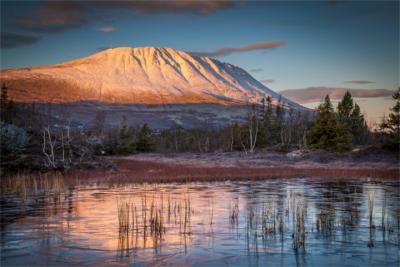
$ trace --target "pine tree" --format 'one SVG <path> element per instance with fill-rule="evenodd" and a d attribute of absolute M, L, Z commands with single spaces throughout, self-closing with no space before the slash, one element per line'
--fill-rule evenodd
<path fill-rule="evenodd" d="M 313 148 L 324 149 L 332 151 L 345 151 L 351 148 L 351 140 L 352 136 L 343 126 L 338 120 L 330 100 L 329 95 L 325 96 L 325 102 L 319 106 L 318 110 L 318 114 L 310 133 L 308 137 L 308 141 L 309 145 Z"/>
<path fill-rule="evenodd" d="M 384 148 L 395 151 L 399 151 L 400 141 L 400 86 L 396 93 L 392 96 L 395 101 L 395 105 L 391 108 L 391 112 L 388 119 L 384 119 L 380 126 L 382 134 L 384 135 Z"/>
<path fill-rule="evenodd" d="M 0 104 L 1 120 L 2 122 L 6 122 L 7 120 L 7 116 L 8 98 L 8 90 L 5 84 L 4 82 L 1 88 Z"/>
<path fill-rule="evenodd" d="M 154 145 L 152 141 L 151 132 L 151 130 L 147 123 L 145 123 L 139 131 L 136 145 L 137 151 L 142 152 L 150 152 L 154 150 Z"/>
<path fill-rule="evenodd" d="M 0 117 L 1 121 L 8 123 L 12 123 L 15 110 L 15 103 L 11 100 L 9 100 L 8 95 L 8 89 L 5 83 L 4 82 L 1 88 L 0 103 L 0 109 L 1 115 Z"/>
<path fill-rule="evenodd" d="M 284 121 L 285 114 L 285 110 L 284 110 L 282 101 L 281 100 L 281 95 L 280 97 L 277 104 L 275 108 L 275 114 L 273 114 L 271 124 L 271 141 L 276 144 L 280 143 L 280 136 L 282 129 Z"/>
<path fill-rule="evenodd" d="M 353 143 L 356 144 L 363 144 L 367 142 L 369 132 L 368 127 L 364 118 L 364 115 L 361 113 L 359 105 L 355 103 L 351 114 L 350 115 L 350 130 L 353 136 Z"/>
<path fill-rule="evenodd" d="M 268 147 L 272 142 L 271 138 L 271 134 L 273 130 L 273 116 L 274 116 L 272 108 L 272 100 L 270 96 L 267 96 L 267 98 L 263 98 L 262 104 L 263 108 L 263 113 L 261 117 L 261 120 L 259 132 L 259 136 L 257 142 L 257 147 L 262 148 Z"/>
<path fill-rule="evenodd" d="M 8 101 L 8 88 L 6 86 L 4 82 L 1 88 L 1 94 L 0 99 L 1 103 L 7 103 Z"/>
<path fill-rule="evenodd" d="M 362 144 L 366 142 L 369 134 L 368 128 L 363 115 L 360 110 L 360 108 L 358 104 L 354 102 L 352 97 L 349 91 L 347 91 L 340 102 L 339 101 L 337 109 L 338 111 L 338 117 L 339 123 L 341 123 L 343 128 L 350 133 L 353 137 L 352 144 Z"/>
<path fill-rule="evenodd" d="M 354 106 L 352 97 L 349 91 L 347 91 L 340 102 L 338 104 L 338 114 L 340 122 L 341 122 L 346 125 L 345 126 L 350 128 L 351 127 L 350 124 L 351 124 L 350 117 L 352 113 Z"/>
<path fill-rule="evenodd" d="M 132 153 L 136 152 L 136 149 L 132 134 L 127 124 L 127 120 L 125 116 L 123 116 L 120 127 L 119 132 L 117 144 L 117 146 L 114 152 L 119 153 L 125 154 L 126 153 Z"/>

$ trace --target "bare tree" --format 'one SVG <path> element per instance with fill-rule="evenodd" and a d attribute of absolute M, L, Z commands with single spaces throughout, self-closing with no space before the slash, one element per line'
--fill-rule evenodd
<path fill-rule="evenodd" d="M 48 126 L 43 129 L 43 140 L 42 149 L 43 153 L 45 156 L 46 160 L 45 164 L 47 167 L 56 168 L 55 153 L 55 149 L 56 139 L 52 137 L 51 131 L 50 130 L 50 126 Z"/>
<path fill-rule="evenodd" d="M 253 153 L 257 142 L 257 137 L 259 129 L 259 124 L 256 111 L 255 105 L 252 105 L 252 107 L 248 115 L 248 120 L 249 140 L 249 147 L 248 151 L 251 153 Z"/>

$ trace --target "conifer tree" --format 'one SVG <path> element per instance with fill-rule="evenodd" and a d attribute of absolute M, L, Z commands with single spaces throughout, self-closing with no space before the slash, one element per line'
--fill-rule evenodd
<path fill-rule="evenodd" d="M 257 144 L 257 148 L 258 147 L 264 148 L 269 146 L 273 141 L 274 140 L 271 140 L 273 129 L 273 118 L 274 116 L 272 108 L 272 100 L 270 96 L 267 96 L 267 98 L 263 99 L 262 103 L 263 107 L 263 113 L 261 118 L 261 122 Z"/>
<path fill-rule="evenodd" d="M 121 124 L 119 131 L 117 146 L 115 150 L 116 153 L 120 153 L 124 154 L 125 153 L 132 153 L 136 152 L 136 149 L 133 137 L 127 124 L 127 120 L 125 116 L 123 116 Z"/>
<path fill-rule="evenodd" d="M 15 110 L 15 103 L 11 100 L 9 100 L 8 95 L 8 89 L 5 83 L 4 82 L 1 88 L 0 101 L 0 109 L 1 117 L 0 115 L 1 121 L 8 123 L 12 123 L 13 121 L 13 117 Z"/>
<path fill-rule="evenodd" d="M 385 138 L 384 143 L 384 148 L 395 151 L 399 151 L 400 141 L 400 86 L 396 93 L 392 96 L 395 101 L 395 105 L 391 108 L 391 112 L 388 119 L 384 119 L 380 126 L 382 132 Z"/>
<path fill-rule="evenodd" d="M 350 117 L 354 107 L 353 100 L 351 95 L 349 91 L 347 91 L 340 102 L 338 104 L 338 114 L 340 122 L 341 122 L 346 125 L 345 126 L 350 128 Z"/>
<path fill-rule="evenodd" d="M 345 151 L 351 148 L 351 140 L 352 136 L 343 126 L 338 120 L 330 100 L 329 95 L 327 95 L 323 104 L 320 105 L 318 109 L 318 114 L 310 133 L 308 137 L 308 142 L 311 148 L 315 148 L 324 149 L 332 151 Z"/>
<path fill-rule="evenodd" d="M 361 113 L 359 105 L 355 103 L 351 114 L 350 115 L 350 130 L 353 136 L 353 143 L 356 144 L 363 144 L 367 142 L 369 132 L 368 127 L 364 118 L 364 115 Z"/>
<path fill-rule="evenodd" d="M 151 130 L 147 123 L 145 123 L 140 130 L 138 134 L 137 140 L 138 140 L 136 144 L 137 151 L 142 152 L 149 152 L 154 150 L 154 145 L 152 141 L 151 134 Z"/>
<path fill-rule="evenodd" d="M 363 115 L 360 110 L 359 104 L 353 102 L 353 99 L 349 91 L 347 91 L 340 102 L 339 101 L 337 109 L 338 111 L 338 117 L 339 123 L 341 123 L 343 128 L 347 131 L 353 136 L 352 143 L 355 144 L 362 144 L 367 141 L 368 133 L 368 128 Z"/>

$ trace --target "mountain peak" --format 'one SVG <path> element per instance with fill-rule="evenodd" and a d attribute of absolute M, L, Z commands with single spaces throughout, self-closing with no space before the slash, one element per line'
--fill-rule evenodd
<path fill-rule="evenodd" d="M 280 96 L 256 80 L 248 73 L 239 67 L 210 58 L 192 56 L 188 53 L 170 48 L 148 46 L 136 48 L 128 47 L 111 48 L 86 57 L 59 64 L 46 66 L 2 71 L 0 77 L 8 83 L 11 97 L 18 101 L 43 101 L 64 102 L 88 100 L 116 103 L 148 104 L 175 103 L 217 103 L 232 104 L 237 103 L 260 102 L 262 98 L 268 95 L 277 100 Z M 284 103 L 291 106 L 301 107 L 287 98 L 281 98 Z"/>

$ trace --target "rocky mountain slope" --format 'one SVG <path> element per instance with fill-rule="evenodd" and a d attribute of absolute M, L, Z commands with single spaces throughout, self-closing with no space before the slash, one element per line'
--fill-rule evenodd
<path fill-rule="evenodd" d="M 55 65 L 27 68 L 2 70 L 0 74 L 1 81 L 6 83 L 11 98 L 17 101 L 26 102 L 48 102 L 59 103 L 85 101 L 94 101 L 112 104 L 179 104 L 202 103 L 239 104 L 260 102 L 262 98 L 268 95 L 276 102 L 280 96 L 259 82 L 244 70 L 236 66 L 207 57 L 197 57 L 184 52 L 168 48 L 151 47 L 135 48 L 124 47 L 108 49 L 87 57 Z M 286 105 L 301 108 L 298 104 L 282 96 L 281 101 Z"/>

